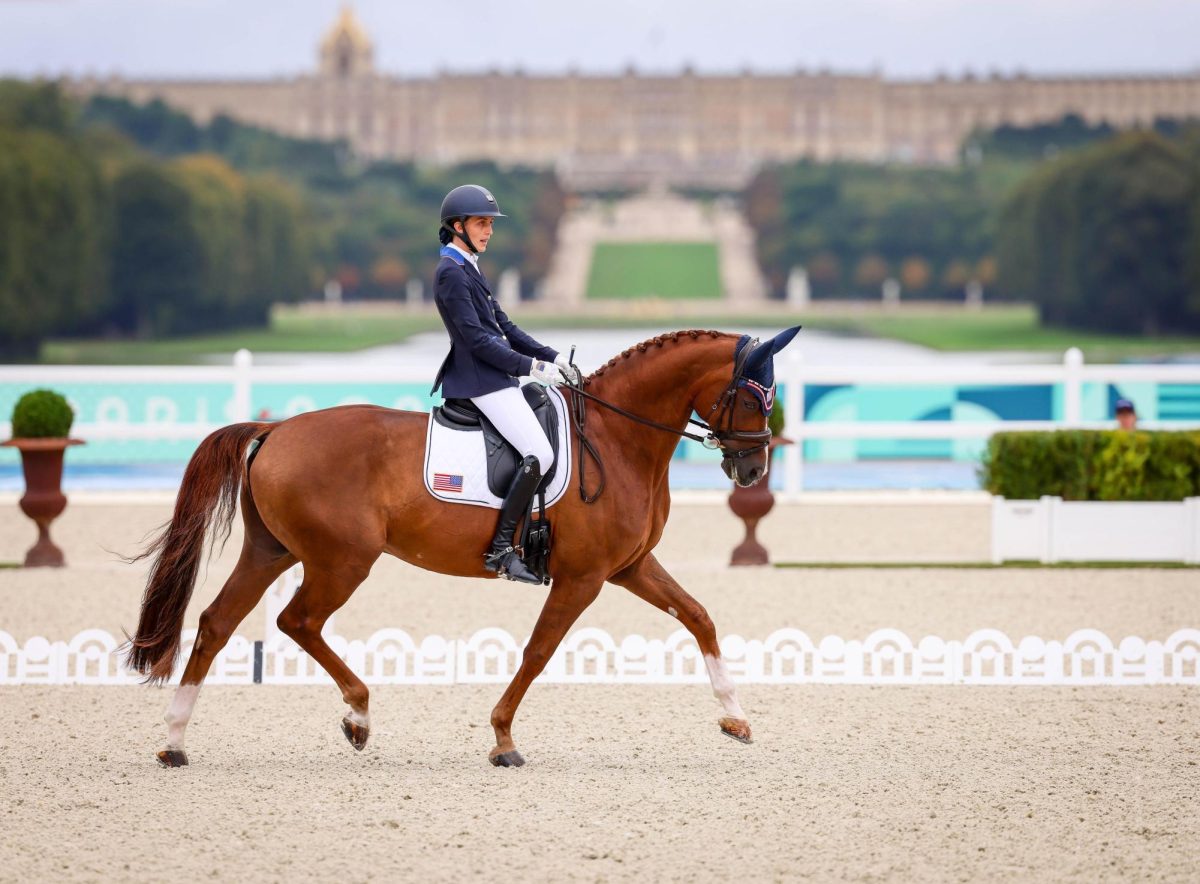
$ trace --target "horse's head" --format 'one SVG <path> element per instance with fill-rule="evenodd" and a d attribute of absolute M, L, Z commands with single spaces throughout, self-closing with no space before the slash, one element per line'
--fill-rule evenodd
<path fill-rule="evenodd" d="M 697 401 L 713 403 L 707 414 L 701 412 L 711 425 L 713 445 L 723 451 L 722 468 L 726 475 L 741 486 L 753 485 L 766 475 L 769 464 L 769 444 L 771 437 L 767 422 L 774 405 L 775 385 L 773 359 L 798 333 L 800 326 L 795 326 L 762 343 L 744 335 L 735 347 L 732 375 L 726 367 L 711 373 Z"/>

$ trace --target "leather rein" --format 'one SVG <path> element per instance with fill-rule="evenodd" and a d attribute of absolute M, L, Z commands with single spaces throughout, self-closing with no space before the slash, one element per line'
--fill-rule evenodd
<path fill-rule="evenodd" d="M 737 355 L 731 380 L 717 401 L 713 403 L 709 413 L 718 411 L 714 424 L 724 418 L 724 427 L 717 429 L 706 421 L 689 418 L 686 424 L 696 426 L 707 432 L 703 435 L 671 426 L 632 413 L 582 389 L 582 376 L 578 385 L 567 382 L 566 386 L 577 396 L 571 398 L 571 417 L 581 444 L 579 467 L 579 494 L 585 504 L 593 503 L 601 496 L 606 484 L 606 471 L 598 450 L 585 433 L 586 412 L 585 399 L 592 401 L 630 420 L 655 429 L 700 442 L 705 448 L 721 451 L 724 459 L 739 459 L 768 447 L 773 434 L 770 430 L 754 431 L 737 430 L 733 428 L 733 407 L 746 360 L 754 346 L 746 345 Z M 585 487 L 586 453 L 595 461 L 600 474 L 599 485 L 592 495 L 587 494 Z M 752 444 L 742 449 L 727 449 L 726 442 L 751 442 Z M 573 366 L 573 347 L 571 362 Z"/>

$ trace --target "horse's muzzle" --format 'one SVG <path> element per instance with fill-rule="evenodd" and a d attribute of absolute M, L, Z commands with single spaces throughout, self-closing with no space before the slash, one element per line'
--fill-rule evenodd
<path fill-rule="evenodd" d="M 726 475 L 738 485 L 742 487 L 752 486 L 762 479 L 765 474 L 765 467 L 760 465 L 750 465 L 742 460 L 735 460 L 731 458 L 724 458 L 721 463 L 722 468 Z"/>

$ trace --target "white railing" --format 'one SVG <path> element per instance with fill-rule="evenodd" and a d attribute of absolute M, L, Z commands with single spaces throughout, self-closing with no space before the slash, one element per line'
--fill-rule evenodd
<path fill-rule="evenodd" d="M 980 629 L 957 641 L 928 635 L 916 641 L 897 629 L 878 629 L 861 640 L 829 635 L 817 641 L 799 629 L 782 628 L 761 640 L 729 635 L 719 643 L 733 680 L 743 684 L 967 685 L 1047 686 L 1200 684 L 1200 630 L 1185 627 L 1158 641 L 1129 636 L 1117 641 L 1094 629 L 1080 629 L 1059 640 L 1028 636 L 1016 641 L 998 630 Z M 420 640 L 401 629 L 385 628 L 364 640 L 350 640 L 334 634 L 324 635 L 331 649 L 368 684 L 505 684 L 515 676 L 526 643 L 499 628 L 483 629 L 462 640 L 430 635 Z M 682 628 L 661 640 L 631 634 L 619 640 L 599 628 L 584 628 L 567 635 L 538 680 L 553 683 L 687 684 L 709 681 L 696 641 Z M 123 668 L 120 642 L 106 631 L 92 628 L 64 642 L 33 636 L 22 643 L 0 630 L 0 685 L 77 684 L 116 685 L 137 683 L 141 677 Z M 288 637 L 279 635 L 261 642 L 234 635 L 214 661 L 207 684 L 252 684 L 295 685 L 332 683 L 328 675 Z M 197 632 L 188 629 L 183 635 L 182 660 L 188 657 Z M 178 666 L 170 683 L 177 683 L 183 667 Z"/>
<path fill-rule="evenodd" d="M 776 379 L 785 385 L 783 398 L 787 423 L 784 434 L 797 443 L 783 449 L 784 491 L 793 494 L 803 490 L 804 441 L 811 439 L 985 439 L 1000 431 L 1038 431 L 1065 428 L 1113 428 L 1113 422 L 1085 422 L 1082 418 L 1083 383 L 1131 383 L 1200 384 L 1200 365 L 1085 365 L 1080 349 L 1069 348 L 1060 364 L 1032 365 L 985 365 L 817 366 L 804 364 L 802 350 L 786 351 L 776 360 Z M 806 422 L 795 418 L 804 414 L 804 385 L 909 385 L 951 383 L 957 386 L 982 385 L 1063 385 L 1063 420 L 1031 421 L 1000 421 Z M 1148 429 L 1185 429 L 1200 426 L 1197 422 L 1167 421 L 1139 421 L 1139 426 Z"/>
<path fill-rule="evenodd" d="M 976 630 L 960 641 L 927 636 L 916 641 L 897 629 L 879 628 L 861 640 L 828 635 L 818 641 L 796 628 L 780 628 L 761 640 L 728 635 L 719 643 L 730 672 L 737 682 L 775 684 L 1104 685 L 1200 684 L 1200 630 L 1182 627 L 1162 641 L 1129 636 L 1117 642 L 1095 629 L 1077 629 L 1061 641 L 1028 635 L 1018 641 L 995 629 Z M 384 627 L 365 640 L 349 640 L 335 633 L 332 617 L 321 633 L 332 650 L 369 684 L 453 684 L 506 683 L 516 675 L 526 643 L 499 628 L 484 628 L 461 640 L 431 634 L 420 641 L 402 629 Z M 589 626 L 567 635 L 539 677 L 539 682 L 677 684 L 709 681 L 696 639 L 681 628 L 662 640 L 631 634 L 619 640 L 603 630 Z M 0 684 L 129 684 L 141 678 L 122 667 L 121 642 L 104 630 L 90 629 L 62 642 L 34 636 L 21 643 L 0 629 Z M 235 635 L 217 657 L 206 682 L 219 684 L 310 684 L 331 682 L 328 676 L 302 648 L 276 628 L 276 618 L 302 584 L 303 568 L 298 564 L 279 577 L 266 592 L 264 639 L 256 642 Z M 188 658 L 196 637 L 195 628 L 182 633 L 181 661 Z M 177 666 L 171 683 L 177 683 L 183 666 Z"/>
<path fill-rule="evenodd" d="M 1085 365 L 1079 349 L 1068 349 L 1061 363 L 1040 365 L 963 365 L 837 366 L 805 364 L 801 348 L 792 348 L 776 359 L 776 380 L 784 386 L 783 401 L 788 419 L 784 434 L 796 442 L 783 450 L 784 492 L 797 493 L 803 489 L 804 440 L 912 439 L 939 440 L 985 439 L 998 431 L 1112 427 L 1111 422 L 1091 423 L 1082 421 L 1082 388 L 1085 383 L 1131 383 L 1200 384 L 1200 365 Z M 146 383 L 149 378 L 160 382 L 230 384 L 232 395 L 222 420 L 194 422 L 158 421 L 137 423 L 117 420 L 79 423 L 72 429 L 75 436 L 96 440 L 198 440 L 226 423 L 253 419 L 253 387 L 261 383 L 427 383 L 431 379 L 425 370 L 381 365 L 321 365 L 293 366 L 255 365 L 250 351 L 239 350 L 230 366 L 0 366 L 0 382 L 45 385 L 74 382 L 105 383 Z M 948 385 L 1063 385 L 1063 419 L 1043 421 L 805 421 L 798 419 L 804 412 L 804 385 Z M 1180 429 L 1200 426 L 1195 422 L 1142 422 L 1142 427 Z M 0 437 L 7 437 L 10 425 L 0 422 Z"/>

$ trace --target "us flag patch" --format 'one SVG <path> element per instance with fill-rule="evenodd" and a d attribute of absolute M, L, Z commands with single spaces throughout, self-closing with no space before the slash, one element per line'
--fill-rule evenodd
<path fill-rule="evenodd" d="M 457 493 L 463 492 L 463 476 L 458 474 L 434 473 L 432 486 L 434 491 Z"/>

